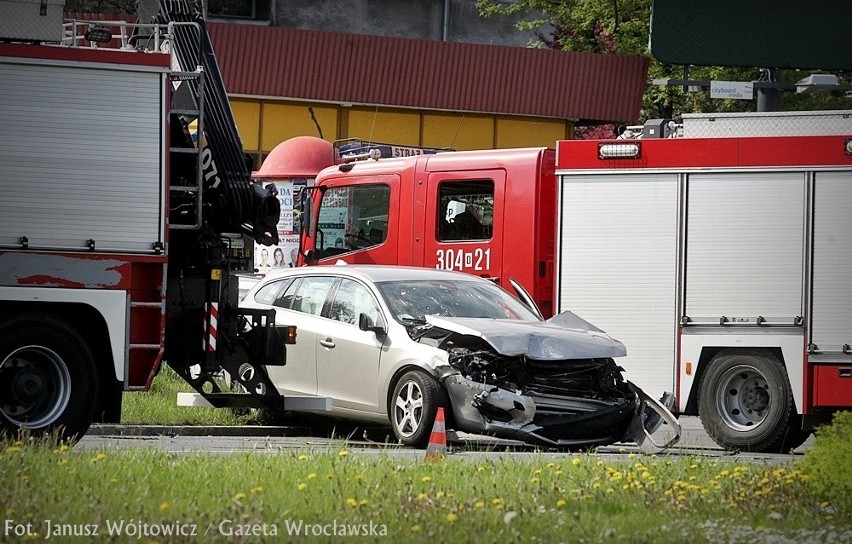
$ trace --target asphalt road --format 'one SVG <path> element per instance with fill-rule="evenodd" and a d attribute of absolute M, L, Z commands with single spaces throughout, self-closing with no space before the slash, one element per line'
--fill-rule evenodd
<path fill-rule="evenodd" d="M 274 453 L 285 451 L 337 451 L 345 447 L 356 454 L 375 455 L 389 455 L 413 459 L 421 457 L 424 452 L 389 443 L 386 429 L 351 427 L 339 427 L 335 437 L 329 438 L 329 428 L 275 427 L 187 427 L 100 425 L 93 428 L 75 447 L 83 449 L 109 450 L 153 448 L 173 453 L 202 452 L 220 454 L 243 452 Z M 663 451 L 656 448 L 648 442 L 640 447 L 634 444 L 619 444 L 597 448 L 597 455 L 616 458 L 635 453 L 702 456 L 741 461 L 761 461 L 771 463 L 784 463 L 800 457 L 812 447 L 813 437 L 791 454 L 761 454 L 742 452 L 735 454 L 721 449 L 706 435 L 697 417 L 681 417 L 680 421 L 683 431 L 679 443 Z M 457 436 L 450 436 L 449 454 L 460 458 L 479 459 L 486 457 L 541 458 L 566 456 L 572 453 L 543 450 L 515 442 L 461 433 Z M 653 436 L 657 442 L 665 441 L 667 430 L 665 426 Z"/>

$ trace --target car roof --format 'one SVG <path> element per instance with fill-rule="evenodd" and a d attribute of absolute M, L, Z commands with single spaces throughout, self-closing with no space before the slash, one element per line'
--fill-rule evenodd
<path fill-rule="evenodd" d="M 428 268 L 388 265 L 370 265 L 347 264 L 331 266 L 313 266 L 279 270 L 272 270 L 265 276 L 264 281 L 278 278 L 294 276 L 332 274 L 330 275 L 343 275 L 375 282 L 410 280 L 422 280 L 437 279 L 471 281 L 486 281 L 476 276 L 459 272 Z"/>

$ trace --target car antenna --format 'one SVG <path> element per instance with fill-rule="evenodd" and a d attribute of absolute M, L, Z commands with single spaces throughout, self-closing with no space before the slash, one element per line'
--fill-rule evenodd
<path fill-rule="evenodd" d="M 450 145 L 449 147 L 452 149 L 455 149 L 455 142 L 458 135 L 463 122 L 465 120 L 466 114 L 463 114 L 458 124 L 457 129 L 454 135 Z"/>

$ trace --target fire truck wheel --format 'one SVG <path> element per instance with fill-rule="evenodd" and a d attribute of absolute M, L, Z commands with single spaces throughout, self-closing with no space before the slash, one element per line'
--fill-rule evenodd
<path fill-rule="evenodd" d="M 77 331 L 60 320 L 44 316 L 22 316 L 0 325 L 0 426 L 13 433 L 23 428 L 34 434 L 56 433 L 60 438 L 73 440 L 84 434 L 92 422 L 97 396 L 97 375 L 92 354 L 86 343 Z"/>
<path fill-rule="evenodd" d="M 406 446 L 415 447 L 425 447 L 428 443 L 438 406 L 442 404 L 443 392 L 438 383 L 430 376 L 422 371 L 414 370 L 406 373 L 400 378 L 394 387 L 388 410 L 391 423 L 394 433 L 399 441 Z"/>
<path fill-rule="evenodd" d="M 721 446 L 730 450 L 777 453 L 790 443 L 789 438 L 796 431 L 790 426 L 796 414 L 788 376 L 784 366 L 769 352 L 728 353 L 722 352 L 712 360 L 703 376 L 699 391 L 699 416 L 705 431 Z"/>

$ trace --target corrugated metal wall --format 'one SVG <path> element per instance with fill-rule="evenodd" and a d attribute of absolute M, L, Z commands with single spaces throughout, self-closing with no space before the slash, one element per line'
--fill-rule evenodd
<path fill-rule="evenodd" d="M 558 118 L 632 122 L 638 118 L 649 59 L 524 48 L 309 31 L 284 28 L 233 24 L 209 23 L 209 28 L 229 93 L 242 95 L 417 108 Z"/>
<path fill-rule="evenodd" d="M 648 64 L 646 58 L 570 53 L 559 51 L 313 31 L 214 22 L 208 25 L 246 149 L 265 154 L 283 140 L 300 135 L 320 136 L 328 140 L 350 136 L 404 144 L 472 149 L 554 145 L 557 140 L 572 136 L 575 121 L 634 121 L 638 117 Z"/>

